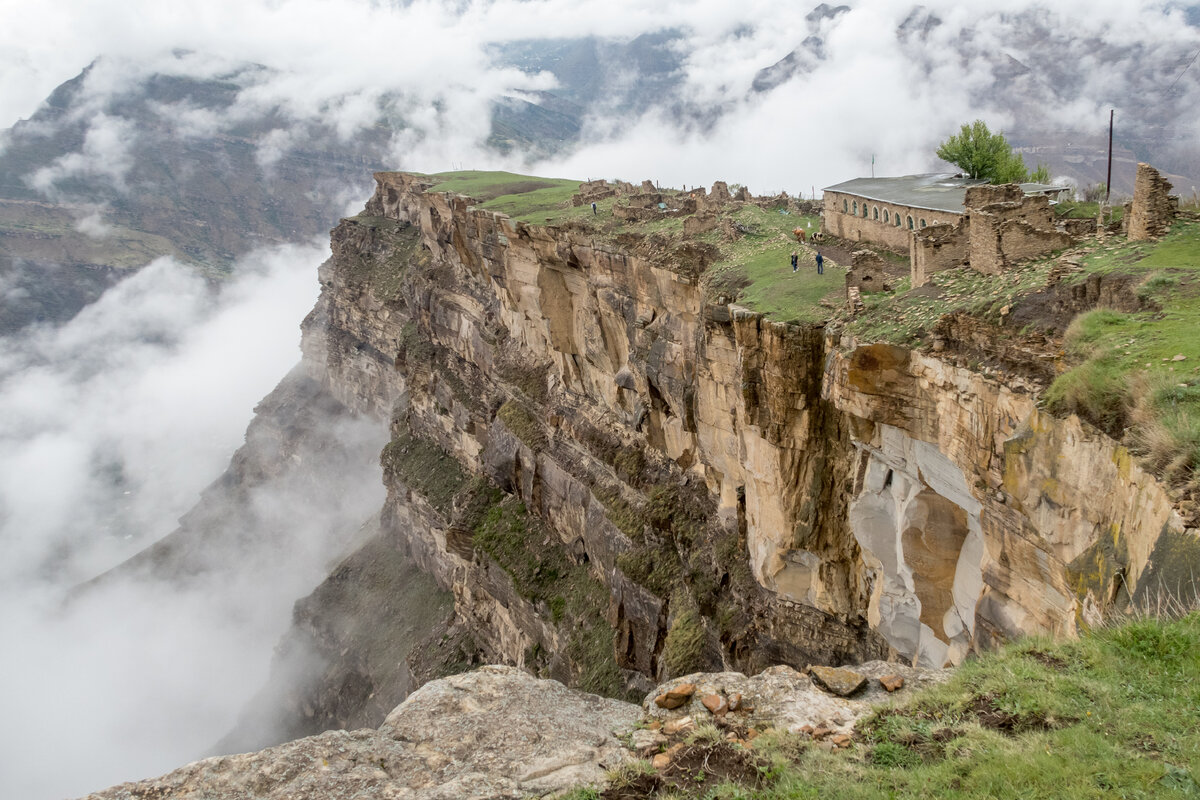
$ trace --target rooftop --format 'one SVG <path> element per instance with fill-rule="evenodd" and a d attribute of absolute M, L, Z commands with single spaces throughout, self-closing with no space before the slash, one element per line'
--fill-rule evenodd
<path fill-rule="evenodd" d="M 986 180 L 967 178 L 951 173 L 940 173 L 897 177 L 857 178 L 827 187 L 823 191 L 831 191 L 854 195 L 881 202 L 924 209 L 957 213 L 962 213 L 964 209 L 963 203 L 967 187 L 987 183 Z"/>
<path fill-rule="evenodd" d="M 955 213 L 963 213 L 966 189 L 971 186 L 986 184 L 986 180 L 968 178 L 949 173 L 939 173 L 896 177 L 858 178 L 827 187 L 822 191 L 831 191 L 854 195 L 881 202 L 917 208 Z M 1026 195 L 1044 194 L 1055 195 L 1065 191 L 1068 187 L 1034 183 L 1021 183 L 1020 187 Z"/>

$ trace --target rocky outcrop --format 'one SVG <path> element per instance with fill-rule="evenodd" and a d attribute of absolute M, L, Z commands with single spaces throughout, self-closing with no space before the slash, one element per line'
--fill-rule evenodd
<path fill-rule="evenodd" d="M 771 667 L 751 677 L 733 672 L 688 675 L 658 687 L 644 699 L 642 705 L 648 719 L 665 724 L 685 720 L 696 723 L 714 719 L 760 730 L 773 729 L 794 733 L 824 727 L 833 732 L 850 734 L 857 721 L 882 704 L 907 701 L 914 692 L 945 681 L 950 673 L 946 670 L 926 670 L 880 661 L 870 661 L 848 669 L 810 667 L 807 674 L 783 665 Z M 858 688 L 844 696 L 826 687 L 816 677 L 818 673 L 845 673 L 852 676 Z M 685 694 L 683 702 L 664 707 L 659 698 Z M 900 688 L 889 692 L 882 683 L 883 678 L 899 678 Z"/>
<path fill-rule="evenodd" d="M 334 231 L 333 257 L 322 269 L 323 296 L 305 326 L 305 354 L 312 373 L 349 407 L 391 420 L 393 441 L 385 453 L 385 534 L 456 597 L 456 616 L 472 631 L 482 658 L 520 665 L 596 691 L 628 694 L 646 691 L 651 680 L 700 668 L 757 671 L 773 664 L 846 663 L 893 654 L 931 667 L 957 662 L 976 649 L 1032 631 L 1063 635 L 1155 574 L 1150 556 L 1162 530 L 1194 542 L 1163 491 L 1118 445 L 1074 420 L 1053 420 L 1038 411 L 1034 389 L 900 348 L 837 340 L 820 327 L 775 323 L 738 306 L 708 306 L 689 249 L 603 242 L 579 227 L 531 225 L 476 207 L 469 198 L 427 191 L 427 178 L 383 172 L 366 211 Z M 993 356 L 1017 361 L 1048 348 L 1032 340 Z M 956 326 L 943 339 L 989 345 L 986 334 Z"/>
<path fill-rule="evenodd" d="M 686 255 L 629 252 L 570 229 L 528 225 L 472 206 L 468 198 L 424 191 L 424 178 L 384 173 L 365 215 L 346 221 L 333 234 L 334 257 L 322 268 L 323 296 L 305 326 L 306 363 L 341 401 L 366 413 L 391 416 L 394 441 L 384 458 L 389 497 L 382 520 L 393 541 L 451 592 L 486 659 L 525 665 L 575 684 L 584 681 L 596 658 L 616 660 L 606 681 L 581 684 L 606 691 L 645 691 L 647 678 L 707 665 L 755 670 L 782 662 L 857 661 L 887 653 L 885 644 L 864 625 L 868 588 L 857 579 L 858 545 L 844 527 L 846 498 L 837 491 L 850 461 L 835 454 L 849 444 L 833 408 L 820 397 L 825 339 L 819 330 L 774 324 L 741 310 L 720 321 L 710 315 Z M 572 578 L 554 582 L 526 572 L 519 549 L 535 535 L 534 556 Z M 520 542 L 498 540 L 490 522 L 514 509 L 519 500 Z"/>
<path fill-rule="evenodd" d="M 752 677 L 733 672 L 692 674 L 654 688 L 639 705 L 581 693 L 510 667 L 490 666 L 425 684 L 391 712 L 378 730 L 332 731 L 254 753 L 205 759 L 155 779 L 123 784 L 88 796 L 92 800 L 129 800 L 152 797 L 240 800 L 247 798 L 302 800 L 335 797 L 401 797 L 415 800 L 533 798 L 559 796 L 566 790 L 606 784 L 607 773 L 633 758 L 654 756 L 656 765 L 665 768 L 683 740 L 705 722 L 723 729 L 732 740 L 770 729 L 832 742 L 848 741 L 858 721 L 880 706 L 908 701 L 913 692 L 945 680 L 945 670 L 922 670 L 875 661 L 851 669 L 809 668 L 814 675 L 845 674 L 859 685 L 849 697 L 824 689 L 822 682 L 785 666 L 771 667 Z"/>
<path fill-rule="evenodd" d="M 1126 448 L 1074 418 L 1056 419 L 1039 410 L 1035 396 L 999 381 L 918 353 L 882 344 L 859 346 L 844 341 L 844 350 L 833 354 L 827 392 L 840 411 L 848 416 L 857 455 L 849 524 L 862 549 L 872 591 L 867 614 L 896 650 L 931 666 L 958 661 L 973 648 L 986 648 L 1031 632 L 1070 636 L 1082 620 L 1098 622 L 1101 610 L 1136 593 L 1150 591 L 1151 552 L 1164 537 L 1193 543 L 1190 559 L 1195 559 L 1196 530 L 1187 528 L 1162 485 L 1135 464 Z"/>
<path fill-rule="evenodd" d="M 160 778 L 121 785 L 88 796 L 93 800 L 128 800 L 153 797 L 241 800 L 245 798 L 315 800 L 337 797 L 402 797 L 414 800 L 546 797 L 578 785 L 601 783 L 607 770 L 620 764 L 628 755 L 617 736 L 630 732 L 641 712 L 636 705 L 571 691 L 555 681 L 538 680 L 513 667 L 493 666 L 426 684 L 393 710 L 378 730 L 332 731 L 253 753 L 212 758 L 193 763 Z"/>

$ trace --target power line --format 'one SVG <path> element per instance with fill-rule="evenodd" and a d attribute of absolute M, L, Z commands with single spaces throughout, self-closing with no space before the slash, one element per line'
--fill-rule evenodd
<path fill-rule="evenodd" d="M 1175 86 L 1200 55 L 1200 51 L 1199 49 L 1179 74 L 1168 89 L 1168 92 L 1172 91 Z"/>

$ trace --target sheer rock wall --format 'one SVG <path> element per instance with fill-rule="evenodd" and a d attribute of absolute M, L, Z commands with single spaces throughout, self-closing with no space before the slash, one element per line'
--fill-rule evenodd
<path fill-rule="evenodd" d="M 322 296 L 305 326 L 305 355 L 312 373 L 349 407 L 390 419 L 396 442 L 428 441 L 449 457 L 448 484 L 479 478 L 520 502 L 546 527 L 538 546 L 561 553 L 605 589 L 593 621 L 615 636 L 611 649 L 627 692 L 683 667 L 753 671 L 769 665 L 853 662 L 890 653 L 928 665 L 959 662 L 969 651 L 1030 631 L 1070 635 L 1087 616 L 1137 589 L 1163 530 L 1195 548 L 1164 491 L 1110 439 L 1038 412 L 1034 397 L 980 375 L 901 348 L 833 340 L 820 328 L 775 323 L 737 306 L 707 306 L 686 253 L 659 255 L 596 240 L 577 228 L 530 225 L 475 207 L 467 197 L 427 191 L 427 178 L 382 172 L 366 212 L 334 230 L 334 257 L 321 269 Z M 534 591 L 469 522 L 470 491 L 438 497 L 437 482 L 412 475 L 404 450 L 385 457 L 385 529 L 456 597 L 457 614 L 473 627 L 488 658 L 527 666 L 570 682 L 584 680 L 587 659 L 575 645 L 584 619 Z"/>

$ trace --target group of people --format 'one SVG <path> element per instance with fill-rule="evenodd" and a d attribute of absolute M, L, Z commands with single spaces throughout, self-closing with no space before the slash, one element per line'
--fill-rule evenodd
<path fill-rule="evenodd" d="M 815 261 L 817 269 L 817 274 L 823 274 L 823 264 L 824 258 L 818 249 L 815 256 Z M 791 265 L 794 273 L 798 271 L 798 253 L 794 250 L 791 256 Z"/>

